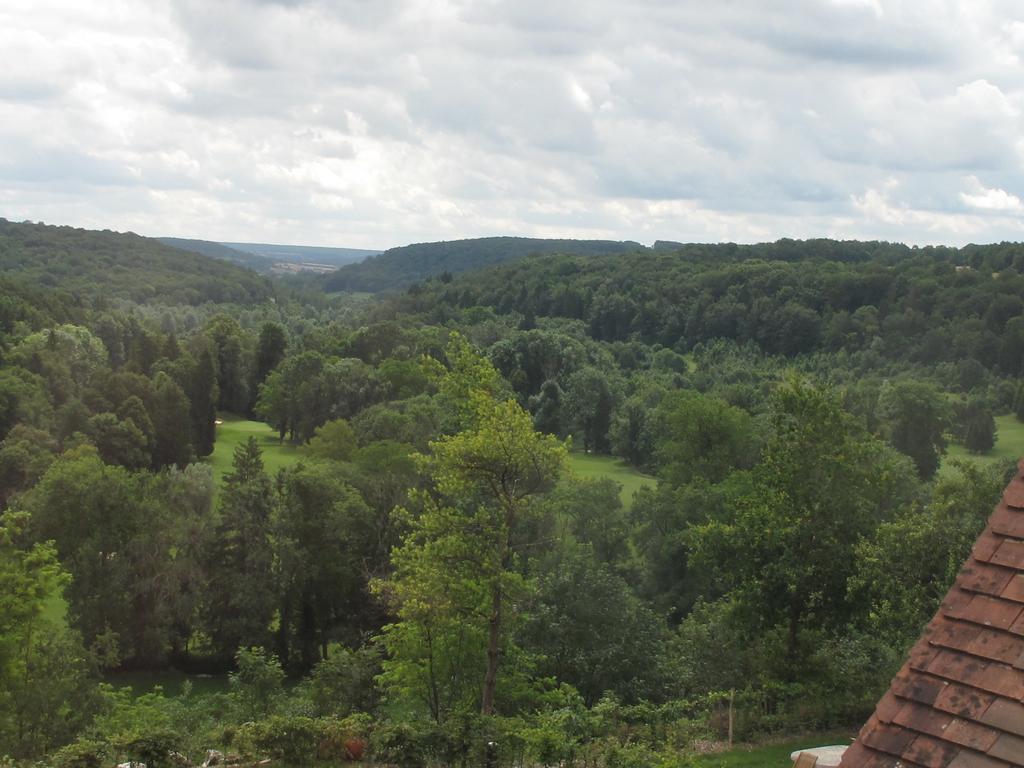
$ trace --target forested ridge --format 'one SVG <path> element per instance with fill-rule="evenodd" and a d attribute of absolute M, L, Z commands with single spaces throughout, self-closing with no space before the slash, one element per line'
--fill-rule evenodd
<path fill-rule="evenodd" d="M 125 299 L 140 303 L 189 304 L 236 302 L 249 303 L 264 300 L 272 296 L 268 283 L 247 269 L 166 245 L 156 240 L 128 233 L 86 230 L 41 224 L 11 222 L 0 218 L 0 269 L 7 275 L 17 275 L 38 285 L 52 287 L 77 296 Z"/>
<path fill-rule="evenodd" d="M 355 264 L 347 265 L 322 279 L 326 291 L 352 291 L 377 292 L 401 290 L 417 280 L 455 274 L 521 258 L 530 254 L 548 253 L 595 254 L 628 252 L 643 249 L 639 243 L 595 240 L 575 240 L 510 237 L 492 237 L 443 242 L 421 243 L 394 248 Z"/>
<path fill-rule="evenodd" d="M 477 764 L 493 740 L 500 765 L 687 766 L 700 745 L 726 737 L 725 702 L 733 701 L 737 738 L 860 726 L 942 598 L 991 510 L 1014 464 L 992 458 L 997 424 L 1024 421 L 1024 246 L 1008 244 L 951 249 L 821 240 L 757 245 L 692 245 L 530 256 L 461 273 L 406 272 L 407 290 L 376 298 L 295 291 L 242 269 L 128 235 L 4 223 L 0 232 L 0 698 L 0 756 L 65 767 L 200 760 L 206 749 L 298 766 L 363 758 L 399 766 Z M 221 415 L 265 421 L 281 441 L 302 446 L 283 470 L 267 473 L 258 440 L 242 441 L 219 483 L 209 463 Z M 230 675 L 224 690 L 135 693 L 106 681 L 140 670 Z M 576 477 L 572 458 L 582 452 L 624 462 L 657 478 L 624 506 L 614 481 Z M 977 459 L 950 461 L 951 446 Z M 472 244 L 459 263 L 474 266 Z"/>

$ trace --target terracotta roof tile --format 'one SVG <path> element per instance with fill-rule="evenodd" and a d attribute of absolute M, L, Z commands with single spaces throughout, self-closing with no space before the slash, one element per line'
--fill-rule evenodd
<path fill-rule="evenodd" d="M 1012 600 L 1019 602 L 1024 602 L 1024 573 L 1019 573 L 1013 577 L 1007 586 L 1000 595 L 1003 599 Z"/>
<path fill-rule="evenodd" d="M 962 751 L 946 768 L 1007 768 L 1008 764 L 1002 761 L 991 758 L 974 752 Z M 846 764 L 845 762 L 841 764 L 841 768 L 845 768 Z"/>
<path fill-rule="evenodd" d="M 881 722 L 890 723 L 905 705 L 905 702 L 894 695 L 891 690 L 879 701 L 875 711 L 875 715 Z"/>
<path fill-rule="evenodd" d="M 1024 736 L 1024 704 L 1001 699 L 994 702 L 980 719 L 984 723 L 1006 732 L 1020 736 Z"/>
<path fill-rule="evenodd" d="M 985 595 L 1001 595 L 1018 572 L 1013 569 L 974 560 L 964 567 L 955 583 L 957 588 L 971 592 L 979 592 Z M 970 602 L 975 602 L 973 597 Z"/>
<path fill-rule="evenodd" d="M 973 720 L 978 719 L 994 702 L 996 697 L 991 694 L 969 686 L 954 684 L 946 684 L 934 702 L 936 708 Z"/>
<path fill-rule="evenodd" d="M 919 642 L 912 650 L 908 659 L 908 666 L 914 670 L 926 670 L 936 657 L 941 652 L 942 648 L 929 642 Z"/>
<path fill-rule="evenodd" d="M 1024 768 L 1024 460 L 1017 475 L 1007 489 L 937 613 L 856 741 L 845 754 L 840 768 Z"/>
<path fill-rule="evenodd" d="M 959 649 L 993 661 L 1014 665 L 1021 657 L 1022 650 L 1019 639 L 1007 633 L 987 628 L 978 628 L 972 639 L 968 642 L 966 646 Z"/>
<path fill-rule="evenodd" d="M 993 532 L 1000 535 L 1016 538 L 1024 538 L 1024 513 L 1003 505 L 997 509 L 989 524 Z"/>
<path fill-rule="evenodd" d="M 1019 700 L 1024 699 L 1024 672 L 1009 666 L 1001 664 L 988 664 L 980 673 L 975 683 L 980 688 L 1007 698 Z M 1024 755 L 1022 755 L 1022 764 L 1024 764 Z"/>
<path fill-rule="evenodd" d="M 1009 632 L 1020 636 L 1024 636 L 1024 613 L 1017 621 L 1016 621 L 1014 625 L 1009 628 Z"/>
<path fill-rule="evenodd" d="M 945 685 L 942 681 L 904 671 L 893 681 L 892 690 L 898 696 L 924 704 L 932 705 L 943 690 Z"/>
<path fill-rule="evenodd" d="M 1024 484 L 1016 479 L 1007 486 L 1004 492 L 1004 500 L 1007 505 L 1020 509 L 1024 509 Z M 1024 469 L 1019 465 L 1018 469 Z"/>
<path fill-rule="evenodd" d="M 952 620 L 940 615 L 935 618 L 927 631 L 926 636 L 929 642 L 933 645 L 965 651 L 987 630 L 983 627 L 956 620 Z"/>
<path fill-rule="evenodd" d="M 971 561 L 963 568 L 957 581 L 956 587 L 970 592 L 981 593 L 989 595 L 1000 595 L 1016 574 L 1012 569 L 1002 567 L 976 561 Z M 956 615 L 954 612 L 949 615 Z"/>
<path fill-rule="evenodd" d="M 866 745 L 878 751 L 884 752 L 898 757 L 903 755 L 917 737 L 916 733 L 904 728 L 882 723 L 876 720 L 871 726 L 861 733 L 861 741 Z"/>
<path fill-rule="evenodd" d="M 928 768 L 945 768 L 962 750 L 958 745 L 950 743 L 942 739 L 933 738 L 926 735 L 919 735 L 913 742 L 901 755 Z"/>
<path fill-rule="evenodd" d="M 986 752 L 993 746 L 1000 736 L 1000 731 L 960 718 L 955 718 L 945 731 L 946 740 L 980 752 Z"/>
<path fill-rule="evenodd" d="M 1005 600 L 985 594 L 976 594 L 966 608 L 956 617 L 986 626 L 993 626 L 1003 629 L 1009 629 L 1024 612 L 1024 608 L 1021 604 Z M 1003 588 L 1010 583 L 1011 578 L 1007 578 L 1006 583 Z"/>
<path fill-rule="evenodd" d="M 859 766 L 865 766 L 875 753 L 869 750 L 858 741 L 850 745 L 844 754 L 844 762 L 849 761 Z"/>
<path fill-rule="evenodd" d="M 1017 569 L 1024 569 L 1024 540 L 1012 539 L 1006 538 L 991 557 L 989 562 Z"/>
<path fill-rule="evenodd" d="M 979 538 L 976 542 L 972 550 L 972 555 L 975 559 L 987 562 L 999 547 L 1005 539 L 1001 536 L 998 536 L 990 530 L 986 530 Z"/>
<path fill-rule="evenodd" d="M 952 715 L 912 702 L 906 702 L 891 722 L 918 732 L 938 736 L 942 736 L 955 719 Z"/>
<path fill-rule="evenodd" d="M 953 616 L 964 609 L 971 601 L 973 594 L 958 588 L 953 588 L 946 596 L 943 600 L 941 606 L 941 611 Z"/>
<path fill-rule="evenodd" d="M 1017 762 L 1024 761 L 1024 738 L 1008 734 L 1003 734 L 991 748 L 986 753 L 991 757 L 1004 760 L 1012 763 Z"/>
<path fill-rule="evenodd" d="M 953 682 L 966 682 L 976 678 L 985 668 L 984 662 L 972 656 L 947 649 L 943 649 L 928 666 L 927 671 L 931 674 Z"/>

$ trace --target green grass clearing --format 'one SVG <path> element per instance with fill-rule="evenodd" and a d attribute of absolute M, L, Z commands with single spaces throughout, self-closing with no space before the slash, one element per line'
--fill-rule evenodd
<path fill-rule="evenodd" d="M 1016 461 L 1024 455 L 1024 423 L 1019 422 L 1012 414 L 995 416 L 997 433 L 995 446 L 989 453 L 980 455 L 970 453 L 960 444 L 950 444 L 939 471 L 943 472 L 948 466 L 951 459 L 962 459 L 987 464 L 1002 462 L 1009 460 Z"/>
<path fill-rule="evenodd" d="M 698 756 L 693 763 L 698 768 L 789 768 L 792 764 L 790 757 L 791 753 L 797 750 L 823 746 L 849 744 L 856 733 L 856 728 L 847 731 L 803 735 L 799 737 L 788 737 L 784 740 L 767 744 L 738 746 L 729 751 Z"/>
<path fill-rule="evenodd" d="M 569 466 L 578 477 L 587 479 L 610 478 L 621 485 L 620 497 L 626 510 L 631 507 L 634 493 L 642 487 L 655 487 L 656 479 L 643 473 L 621 460 L 614 457 L 575 452 L 569 454 Z"/>
<path fill-rule="evenodd" d="M 191 684 L 191 694 L 196 695 L 205 695 L 229 692 L 228 675 L 190 675 L 172 670 L 150 672 L 142 671 L 110 672 L 102 680 L 116 688 L 130 687 L 133 697 L 153 692 L 154 686 L 160 686 L 166 697 L 179 697 L 183 692 L 186 681 Z"/>
<path fill-rule="evenodd" d="M 221 423 L 216 428 L 216 440 L 213 453 L 207 459 L 213 469 L 215 483 L 219 487 L 225 475 L 231 472 L 234 451 L 236 447 L 252 436 L 256 437 L 263 453 L 263 459 L 266 472 L 273 478 L 280 469 L 295 465 L 306 453 L 306 446 L 297 446 L 286 442 L 279 442 L 277 432 L 267 424 L 230 415 L 221 415 Z"/>

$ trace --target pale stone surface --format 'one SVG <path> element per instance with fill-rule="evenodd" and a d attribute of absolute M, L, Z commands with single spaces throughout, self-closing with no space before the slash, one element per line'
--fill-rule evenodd
<path fill-rule="evenodd" d="M 816 768 L 837 768 L 847 748 L 847 745 L 835 745 L 809 749 L 797 750 L 791 754 L 791 759 L 795 762 L 800 755 L 807 753 L 814 755 L 817 759 Z"/>

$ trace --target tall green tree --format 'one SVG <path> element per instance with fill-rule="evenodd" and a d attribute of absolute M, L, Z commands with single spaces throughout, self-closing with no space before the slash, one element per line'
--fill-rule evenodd
<path fill-rule="evenodd" d="M 90 418 L 87 427 L 87 435 L 97 448 L 102 459 L 109 464 L 117 464 L 130 469 L 140 469 L 149 466 L 151 462 L 146 437 L 131 419 L 122 420 L 112 413 L 101 413 Z"/>
<path fill-rule="evenodd" d="M 963 442 L 968 451 L 977 454 L 982 454 L 991 451 L 995 444 L 996 436 L 996 426 L 992 412 L 987 403 L 983 399 L 972 398 L 963 406 L 960 415 Z"/>
<path fill-rule="evenodd" d="M 176 466 L 183 467 L 191 461 L 192 457 L 190 410 L 189 400 L 180 386 L 167 373 L 159 372 L 155 377 L 150 412 L 155 433 L 155 444 L 153 448 L 153 462 L 155 467 Z"/>
<path fill-rule="evenodd" d="M 0 516 L 0 752 L 23 758 L 38 756 L 68 741 L 87 724 L 99 705 L 96 687 L 91 678 L 91 660 L 78 635 L 68 630 L 63 618 L 54 616 L 47 608 L 58 599 L 68 579 L 51 544 L 20 545 L 27 522 L 27 515 L 8 513 Z"/>
<path fill-rule="evenodd" d="M 563 412 L 570 431 L 581 438 L 582 445 L 585 450 L 606 453 L 610 447 L 608 436 L 613 412 L 616 406 L 617 396 L 614 385 L 614 381 L 610 382 L 609 372 L 600 370 L 593 366 L 586 366 L 576 371 L 567 378 L 563 401 Z"/>
<path fill-rule="evenodd" d="M 197 519 L 208 515 L 212 486 L 195 472 L 197 483 L 175 469 L 158 474 L 130 473 L 122 467 L 104 464 L 92 446 L 84 445 L 61 454 L 32 489 L 19 497 L 19 505 L 32 516 L 29 531 L 36 541 L 54 541 L 61 561 L 73 578 L 66 590 L 72 623 L 89 646 L 102 636 L 117 636 L 124 661 L 142 665 L 162 664 L 171 650 L 176 637 L 190 634 L 191 617 L 180 601 L 189 598 L 192 589 L 183 585 L 197 569 L 189 554 L 198 547 Z"/>
<path fill-rule="evenodd" d="M 881 525 L 856 545 L 855 570 L 849 585 L 852 599 L 861 603 L 857 613 L 859 625 L 902 651 L 912 644 L 945 596 L 982 530 L 1006 483 L 1006 466 L 984 466 L 977 462 L 953 460 L 951 472 L 944 471 L 936 481 L 934 491 L 928 503 Z"/>
<path fill-rule="evenodd" d="M 252 348 L 252 338 L 240 325 L 237 320 L 224 314 L 220 314 L 211 319 L 204 328 L 204 333 L 213 344 L 217 375 L 218 409 L 240 414 L 247 412 L 250 400 L 249 388 L 252 380 L 253 357 Z"/>
<path fill-rule="evenodd" d="M 331 640 L 343 640 L 356 645 L 367 626 L 365 620 L 371 609 L 368 603 L 367 562 L 372 555 L 374 531 L 371 511 L 359 493 L 341 478 L 329 463 L 296 466 L 283 472 L 279 478 L 280 500 L 274 528 L 277 580 L 281 591 L 278 636 L 279 657 L 285 666 L 307 672 L 321 659 L 326 658 Z"/>
<path fill-rule="evenodd" d="M 687 484 L 698 478 L 711 483 L 721 482 L 733 469 L 751 467 L 756 459 L 757 441 L 750 416 L 744 410 L 729 405 L 720 399 L 690 390 L 679 390 L 666 395 L 656 409 L 653 417 L 656 440 L 655 458 L 662 477 L 672 485 L 679 486 Z"/>
<path fill-rule="evenodd" d="M 259 386 L 284 358 L 287 350 L 287 339 L 284 328 L 278 323 L 268 322 L 262 326 L 257 340 L 253 373 L 252 393 L 256 393 Z"/>
<path fill-rule="evenodd" d="M 203 624 L 216 651 L 224 658 L 231 658 L 239 648 L 268 645 L 271 637 L 270 625 L 277 607 L 272 532 L 275 498 L 273 486 L 264 469 L 261 450 L 255 437 L 235 447 L 231 472 L 225 476 L 221 491 L 216 523 L 206 547 L 207 579 L 203 609 Z"/>
<path fill-rule="evenodd" d="M 922 479 L 930 478 L 936 471 L 946 448 L 945 432 L 949 422 L 949 410 L 941 394 L 934 386 L 922 381 L 900 380 L 883 387 L 879 397 L 878 408 L 882 418 L 885 433 L 892 445 L 913 460 Z"/>
<path fill-rule="evenodd" d="M 663 621 L 631 591 L 624 579 L 597 557 L 590 545 L 578 544 L 570 540 L 535 562 L 538 586 L 527 620 L 521 631 L 521 641 L 528 650 L 539 655 L 537 673 L 574 686 L 590 705 L 609 691 L 627 702 L 655 698 L 660 694 L 658 668 L 666 633 Z"/>
<path fill-rule="evenodd" d="M 207 456 L 212 453 L 215 441 L 216 404 L 218 399 L 217 375 L 212 353 L 207 349 L 202 349 L 191 373 L 188 390 L 188 394 L 190 409 L 191 439 L 197 456 Z"/>
<path fill-rule="evenodd" d="M 537 500 L 554 486 L 565 459 L 565 447 L 555 438 L 536 433 L 530 415 L 511 400 L 498 400 L 492 395 L 498 378 L 489 364 L 456 339 L 448 356 L 455 364 L 442 383 L 442 392 L 463 393 L 464 430 L 435 442 L 428 470 L 436 492 L 419 496 L 424 511 L 412 522 L 412 530 L 394 554 L 395 577 L 377 587 L 389 599 L 398 620 L 384 636 L 393 658 L 385 665 L 385 682 L 397 688 L 417 679 L 428 688 L 422 699 L 432 702 L 431 713 L 439 720 L 446 716 L 435 692 L 439 682 L 433 670 L 438 654 L 467 648 L 458 638 L 469 640 L 486 660 L 477 677 L 481 714 L 495 713 L 501 660 L 515 655 L 512 634 L 517 623 L 517 600 L 528 591 L 528 584 L 516 566 L 531 522 L 545 512 Z"/>
<path fill-rule="evenodd" d="M 851 615 L 846 585 L 854 569 L 854 549 L 858 541 L 872 532 L 911 499 L 917 488 L 905 461 L 879 441 L 865 434 L 853 418 L 843 411 L 834 392 L 792 377 L 777 388 L 771 402 L 770 419 L 771 431 L 760 463 L 753 469 L 751 492 L 737 499 L 728 516 L 693 527 L 691 534 L 693 552 L 699 567 L 712 570 L 731 595 L 745 605 L 753 622 L 762 629 L 784 626 L 786 656 L 790 675 L 797 676 L 801 664 L 801 633 L 810 625 L 841 626 Z"/>

